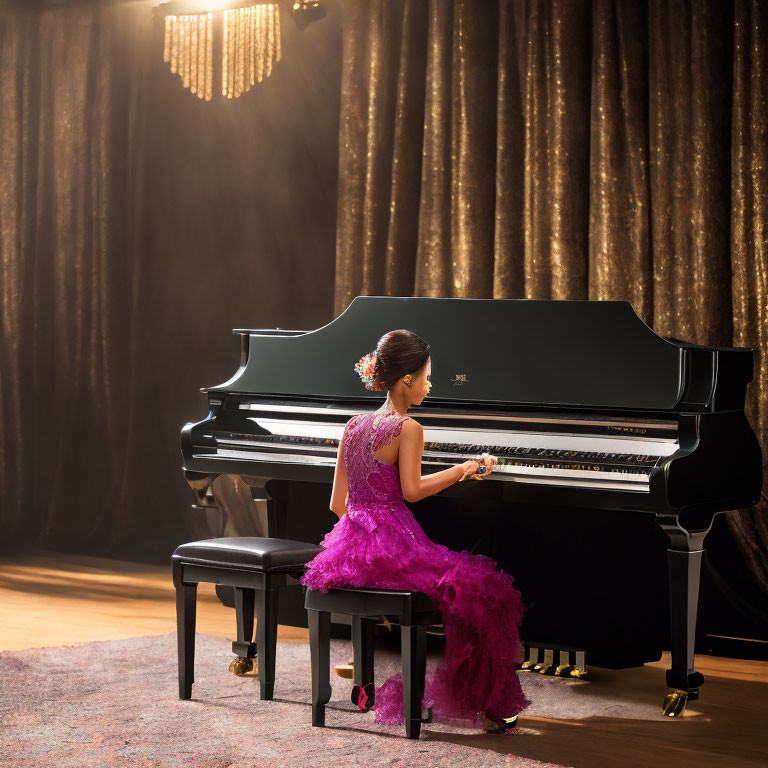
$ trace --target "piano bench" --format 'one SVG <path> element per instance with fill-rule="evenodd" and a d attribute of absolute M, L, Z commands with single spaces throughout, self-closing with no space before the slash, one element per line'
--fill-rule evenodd
<path fill-rule="evenodd" d="M 325 726 L 325 705 L 330 699 L 330 613 L 351 615 L 352 621 L 352 638 L 354 658 L 354 683 L 368 695 L 366 706 L 372 706 L 374 690 L 374 626 L 382 618 L 401 627 L 404 710 L 407 738 L 419 739 L 421 723 L 431 721 L 431 712 L 424 713 L 421 706 L 424 689 L 426 666 L 426 627 L 443 621 L 440 612 L 427 596 L 421 592 L 389 590 L 369 588 L 336 588 L 324 592 L 309 589 L 305 590 L 305 605 L 308 615 L 310 642 L 312 685 L 312 726 Z"/>
<path fill-rule="evenodd" d="M 238 657 L 239 670 L 253 667 L 253 658 L 258 657 L 260 699 L 272 699 L 274 690 L 278 597 L 280 588 L 288 585 L 287 576 L 302 577 L 305 564 L 322 549 L 312 543 L 275 538 L 247 537 L 224 537 L 191 542 L 178 546 L 171 556 L 173 581 L 176 591 L 179 691 L 180 699 L 189 699 L 194 678 L 194 660 L 197 583 L 204 582 L 234 587 L 237 634 L 237 640 L 232 643 L 232 650 Z M 254 610 L 256 614 L 256 642 L 252 642 L 253 634 Z"/>

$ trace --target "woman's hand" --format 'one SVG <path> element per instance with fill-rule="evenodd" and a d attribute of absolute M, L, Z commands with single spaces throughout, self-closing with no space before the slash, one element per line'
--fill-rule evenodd
<path fill-rule="evenodd" d="M 468 478 L 483 480 L 493 469 L 497 462 L 495 457 L 487 453 L 483 453 L 480 460 L 467 460 L 461 465 L 464 470 L 464 473 L 458 482 L 461 482 Z M 485 467 L 484 473 L 480 475 L 476 474 L 481 465 Z"/>

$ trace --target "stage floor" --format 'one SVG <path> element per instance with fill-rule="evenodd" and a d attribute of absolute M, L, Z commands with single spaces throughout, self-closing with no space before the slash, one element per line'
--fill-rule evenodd
<path fill-rule="evenodd" d="M 637 721 L 600 717 L 572 720 L 520 717 L 536 729 L 537 736 L 515 741 L 518 755 L 568 766 L 631 766 L 657 768 L 664 766 L 768 766 L 768 662 L 697 656 L 696 666 L 707 678 L 700 701 L 691 703 L 680 720 Z M 175 602 L 170 567 L 82 556 L 41 553 L 30 557 L 0 559 L 0 650 L 15 650 L 175 632 Z M 645 667 L 659 669 L 658 675 L 638 674 L 639 670 L 611 671 L 597 669 L 591 677 L 608 697 L 614 690 L 643 702 L 662 698 L 665 691 L 658 685 L 669 662 L 667 654 L 658 662 Z M 234 612 L 217 601 L 212 584 L 198 585 L 197 632 L 233 638 Z M 307 629 L 279 626 L 278 642 L 308 642 Z"/>

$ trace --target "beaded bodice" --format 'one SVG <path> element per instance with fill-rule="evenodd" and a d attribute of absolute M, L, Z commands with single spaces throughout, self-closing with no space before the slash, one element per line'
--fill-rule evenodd
<path fill-rule="evenodd" d="M 384 505 L 403 500 L 397 463 L 391 465 L 377 460 L 373 453 L 391 441 L 395 436 L 399 435 L 403 424 L 409 417 L 400 415 L 397 411 L 376 411 L 371 413 L 355 416 L 347 426 L 344 438 L 344 459 L 348 477 L 348 509 L 379 504 Z"/>

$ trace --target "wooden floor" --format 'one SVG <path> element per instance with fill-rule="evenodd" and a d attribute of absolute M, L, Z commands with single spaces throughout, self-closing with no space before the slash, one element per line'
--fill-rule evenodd
<path fill-rule="evenodd" d="M 695 665 L 707 678 L 700 701 L 690 704 L 683 718 L 654 722 L 602 717 L 571 721 L 520 717 L 527 733 L 514 737 L 515 754 L 545 762 L 588 768 L 660 767 L 764 768 L 768 767 L 768 662 L 735 660 L 699 655 Z M 175 602 L 169 567 L 89 557 L 43 553 L 21 559 L 0 559 L 0 650 L 14 650 L 175 632 Z M 610 696 L 612 690 L 642 702 L 659 701 L 664 692 L 663 671 L 670 661 L 666 655 L 659 662 L 646 666 L 654 669 L 650 676 L 642 670 L 611 671 L 599 670 L 591 677 Z M 198 590 L 197 631 L 232 638 L 234 626 L 233 612 L 218 601 L 212 585 L 200 584 Z M 280 642 L 308 642 L 307 630 L 280 626 L 277 634 Z M 506 750 L 512 743 L 504 738 Z"/>

